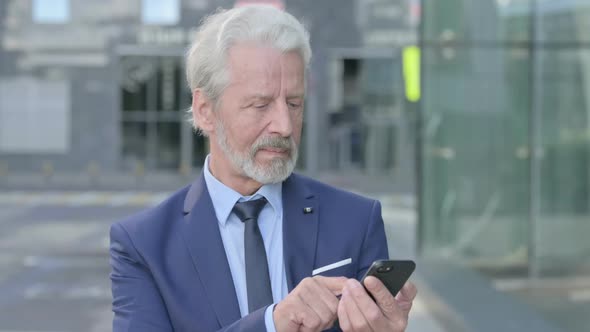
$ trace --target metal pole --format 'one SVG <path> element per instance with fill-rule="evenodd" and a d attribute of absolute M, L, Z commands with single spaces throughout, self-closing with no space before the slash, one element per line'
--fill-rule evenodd
<path fill-rule="evenodd" d="M 418 41 L 420 52 L 420 86 L 421 96 L 417 104 L 415 115 L 415 186 L 417 217 L 415 249 L 418 257 L 424 254 L 424 244 L 426 228 L 424 224 L 424 201 L 423 178 L 424 171 L 423 154 L 423 133 L 422 126 L 424 112 L 425 84 L 425 80 L 424 59 L 426 55 L 424 36 L 425 12 L 425 1 L 421 0 L 420 9 L 420 18 L 418 36 Z"/>
<path fill-rule="evenodd" d="M 158 160 L 158 116 L 157 104 L 158 92 L 158 70 L 160 66 L 160 57 L 149 59 L 149 61 L 152 61 L 153 69 L 153 76 L 148 79 L 147 83 L 147 90 L 146 99 L 147 97 L 146 109 L 147 121 L 146 125 L 147 145 L 146 158 L 145 162 L 148 169 L 153 170 L 157 168 Z"/>
<path fill-rule="evenodd" d="M 537 51 L 537 32 L 539 16 L 538 11 L 538 0 L 531 0 L 531 16 L 529 26 L 529 54 L 530 66 L 529 81 L 531 85 L 529 90 L 530 100 L 529 127 L 529 200 L 529 225 L 528 248 L 528 269 L 529 279 L 533 280 L 539 278 L 539 268 L 537 262 L 537 249 L 538 241 L 537 239 L 540 204 L 539 200 L 540 192 L 540 165 L 539 165 L 541 150 L 541 111 L 539 98 L 542 91 L 542 81 L 539 77 L 540 73 L 541 65 Z"/>

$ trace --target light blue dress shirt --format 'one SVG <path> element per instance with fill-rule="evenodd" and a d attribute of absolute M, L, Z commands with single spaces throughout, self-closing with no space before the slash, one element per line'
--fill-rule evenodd
<path fill-rule="evenodd" d="M 241 315 L 243 317 L 249 313 L 248 306 L 245 267 L 244 238 L 244 225 L 232 211 L 236 201 L 247 201 L 264 197 L 268 202 L 260 213 L 257 222 L 263 239 L 267 257 L 274 304 L 282 300 L 288 293 L 288 289 L 283 256 L 283 246 L 282 223 L 283 217 L 282 194 L 282 183 L 264 185 L 252 196 L 244 196 L 222 183 L 213 176 L 209 169 L 209 156 L 206 157 L 204 168 L 204 177 L 213 205 L 218 222 L 220 232 L 236 292 Z M 276 331 L 272 315 L 274 305 L 270 305 L 265 312 L 265 322 L 267 331 L 272 332 Z"/>

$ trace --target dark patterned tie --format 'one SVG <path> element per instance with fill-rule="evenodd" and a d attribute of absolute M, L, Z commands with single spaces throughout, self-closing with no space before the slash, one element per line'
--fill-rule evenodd
<path fill-rule="evenodd" d="M 265 198 L 255 200 L 235 203 L 233 210 L 237 217 L 245 224 L 244 240 L 247 292 L 249 312 L 251 313 L 258 309 L 273 303 L 272 293 L 267 260 L 264 244 L 258 225 L 257 219 L 259 214 L 267 202 Z"/>

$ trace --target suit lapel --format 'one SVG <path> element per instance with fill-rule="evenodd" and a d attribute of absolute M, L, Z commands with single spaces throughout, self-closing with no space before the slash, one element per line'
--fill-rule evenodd
<path fill-rule="evenodd" d="M 308 189 L 297 175 L 291 175 L 283 184 L 282 194 L 283 206 L 283 245 L 285 266 L 287 277 L 289 292 L 303 279 L 311 275 L 315 262 L 315 258 L 318 228 L 319 224 L 318 220 L 319 210 L 317 197 L 312 193 Z M 311 212 L 305 211 L 304 208 L 311 208 Z"/>
<path fill-rule="evenodd" d="M 182 236 L 189 251 L 195 268 L 202 283 L 208 299 L 214 310 L 221 326 L 226 326 L 238 320 L 241 316 L 231 273 L 219 229 L 213 206 L 203 175 L 190 187 L 185 199 L 184 206 L 185 216 L 182 231 Z"/>

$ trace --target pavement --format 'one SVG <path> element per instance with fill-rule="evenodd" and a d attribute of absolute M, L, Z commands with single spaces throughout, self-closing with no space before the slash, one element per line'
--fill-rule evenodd
<path fill-rule="evenodd" d="M 48 206 L 56 206 L 65 208 L 72 207 L 86 207 L 90 206 L 101 207 L 119 207 L 124 206 L 144 208 L 155 205 L 164 200 L 171 193 L 167 191 L 60 191 L 51 190 L 47 191 L 13 191 L 0 193 L 0 203 L 9 206 L 27 206 L 31 207 Z"/>
<path fill-rule="evenodd" d="M 0 332 L 64 331 L 110 331 L 112 316 L 110 309 L 111 297 L 110 293 L 108 255 L 108 228 L 112 221 L 135 211 L 137 207 L 108 208 L 91 206 L 76 207 L 5 204 L 0 205 Z"/>
<path fill-rule="evenodd" d="M 389 255 L 391 259 L 411 259 L 415 260 L 417 258 L 416 228 L 417 219 L 413 200 L 411 196 L 403 195 L 383 195 L 374 197 L 381 201 L 382 205 L 382 212 L 388 241 L 389 251 Z M 412 310 L 410 314 L 407 332 L 443 332 L 447 331 L 439 321 L 435 317 L 431 311 L 431 306 L 428 302 L 429 300 L 421 293 L 419 287 L 417 296 L 413 304 Z M 420 276 L 420 268 L 418 265 L 415 275 Z"/>
<path fill-rule="evenodd" d="M 169 193 L 165 191 L 38 191 L 5 191 L 0 194 L 0 332 L 92 332 L 111 331 L 112 316 L 108 256 L 108 229 L 112 222 L 163 200 Z M 377 195 L 383 205 L 383 213 L 392 258 L 414 258 L 416 219 L 411 197 L 400 195 Z M 410 316 L 407 332 L 445 332 L 430 312 L 427 301 L 419 293 Z"/>

